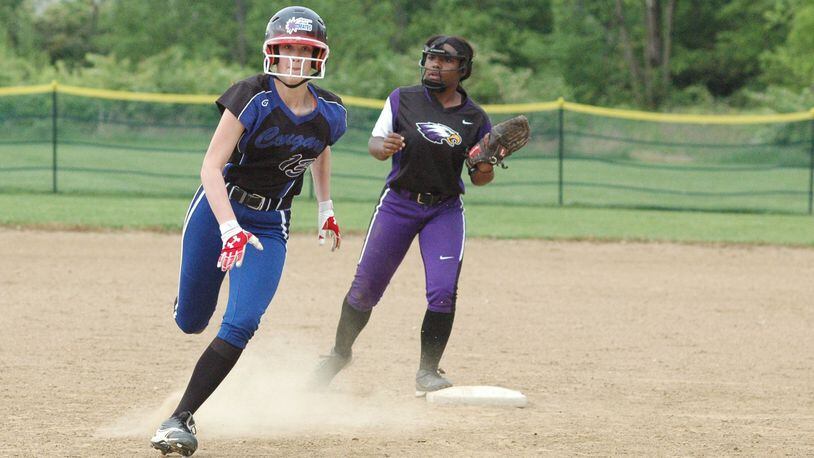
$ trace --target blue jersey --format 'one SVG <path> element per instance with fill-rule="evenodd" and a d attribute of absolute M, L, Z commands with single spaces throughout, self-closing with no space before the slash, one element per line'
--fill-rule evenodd
<path fill-rule="evenodd" d="M 270 76 L 259 74 L 237 83 L 228 89 L 216 102 L 221 113 L 228 108 L 246 128 L 224 169 L 224 178 L 227 183 L 236 185 L 250 192 L 282 201 L 278 208 L 289 208 L 292 198 L 301 192 L 304 172 L 317 158 L 326 147 L 335 143 L 346 131 L 347 112 L 338 96 L 309 83 L 308 88 L 316 101 L 315 110 L 304 116 L 297 116 L 283 103 Z"/>

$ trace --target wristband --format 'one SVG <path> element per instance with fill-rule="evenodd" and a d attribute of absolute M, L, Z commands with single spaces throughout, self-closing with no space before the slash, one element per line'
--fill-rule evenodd
<path fill-rule="evenodd" d="M 238 231 L 242 229 L 235 219 L 227 221 L 219 226 L 221 237 L 224 241 L 235 234 Z"/>

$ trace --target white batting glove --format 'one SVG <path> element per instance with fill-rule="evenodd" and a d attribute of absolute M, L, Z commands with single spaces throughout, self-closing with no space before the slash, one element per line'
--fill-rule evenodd
<path fill-rule="evenodd" d="M 250 244 L 262 252 L 263 247 L 258 238 L 249 232 L 242 229 L 239 225 L 236 220 L 230 220 L 220 226 L 221 238 L 223 243 L 221 253 L 216 266 L 225 272 L 229 270 L 233 267 L 241 267 L 243 260 L 247 244 Z"/>
<path fill-rule="evenodd" d="M 324 202 L 319 202 L 318 221 L 318 234 L 319 244 L 324 245 L 326 236 L 330 238 L 332 242 L 331 247 L 331 252 L 339 248 L 341 244 L 341 238 L 340 229 L 334 215 L 332 199 Z"/>

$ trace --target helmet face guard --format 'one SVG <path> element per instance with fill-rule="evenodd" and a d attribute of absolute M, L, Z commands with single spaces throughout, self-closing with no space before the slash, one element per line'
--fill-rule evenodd
<path fill-rule="evenodd" d="M 460 63 L 459 68 L 452 70 L 445 70 L 446 72 L 453 71 L 460 73 L 461 77 L 459 81 L 463 81 L 471 75 L 472 63 L 472 57 L 464 45 L 457 39 L 453 37 L 441 36 L 430 43 L 424 46 L 421 58 L 419 64 L 421 81 L 423 86 L 432 91 L 443 91 L 448 86 L 442 81 L 436 81 L 430 80 L 425 78 L 427 70 L 438 71 L 426 68 L 427 56 L 432 55 L 443 57 L 451 57 L 457 59 Z M 451 52 L 444 48 L 445 43 L 451 45 L 455 51 Z"/>
<path fill-rule="evenodd" d="M 313 11 L 307 8 L 298 6 L 293 6 L 282 9 L 273 16 L 267 26 L 264 44 L 262 49 L 264 56 L 263 73 L 271 75 L 307 79 L 324 79 L 329 49 L 327 42 L 327 31 L 324 21 Z M 312 57 L 290 56 L 280 54 L 280 46 L 285 44 L 300 45 L 307 45 L 313 47 Z M 289 64 L 287 73 L 280 72 L 278 65 L 283 59 L 287 59 Z M 296 72 L 292 69 L 298 60 L 301 65 L 300 70 Z"/>
<path fill-rule="evenodd" d="M 313 40 L 298 38 L 284 38 L 267 40 L 264 44 L 263 49 L 264 59 L 263 70 L 265 74 L 308 79 L 321 79 L 325 77 L 326 63 L 329 53 L 329 48 L 323 43 Z M 311 57 L 291 56 L 280 54 L 280 46 L 285 44 L 306 45 L 312 46 L 314 50 Z M 280 72 L 278 66 L 282 59 L 287 59 L 289 63 L 288 72 Z M 294 72 L 293 68 L 296 61 L 301 62 L 301 67 L 299 72 Z"/>

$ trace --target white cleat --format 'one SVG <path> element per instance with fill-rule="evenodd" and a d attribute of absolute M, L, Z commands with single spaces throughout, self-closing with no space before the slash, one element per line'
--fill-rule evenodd
<path fill-rule="evenodd" d="M 424 369 L 420 369 L 416 375 L 416 397 L 420 397 L 424 396 L 429 392 L 437 391 L 443 389 L 453 386 L 451 382 L 442 376 L 443 371 L 439 369 L 435 371 Z"/>
<path fill-rule="evenodd" d="M 196 432 L 195 423 L 191 413 L 187 411 L 171 417 L 162 423 L 151 440 L 152 447 L 160 451 L 164 455 L 171 453 L 178 453 L 183 456 L 191 456 L 196 450 L 199 445 L 195 436 Z"/>

